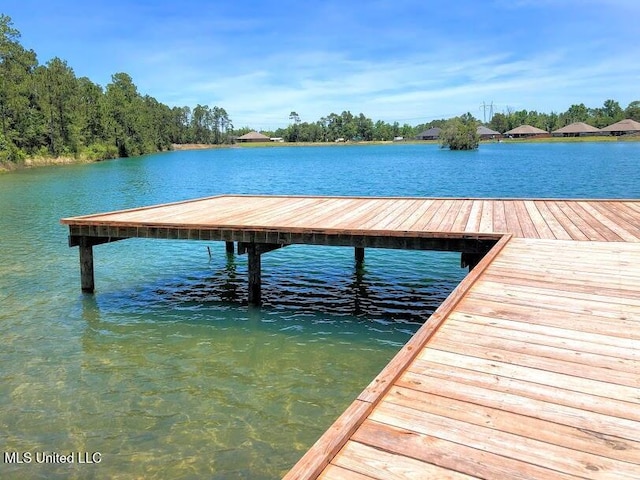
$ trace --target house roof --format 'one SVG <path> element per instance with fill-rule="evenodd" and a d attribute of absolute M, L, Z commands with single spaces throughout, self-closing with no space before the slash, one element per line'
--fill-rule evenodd
<path fill-rule="evenodd" d="M 630 119 L 625 119 L 608 126 L 601 129 L 601 131 L 611 132 L 616 131 L 629 132 L 640 131 L 640 122 Z"/>
<path fill-rule="evenodd" d="M 506 132 L 507 135 L 511 134 L 520 135 L 529 135 L 544 134 L 549 133 L 544 130 L 528 125 L 522 125 Z"/>
<path fill-rule="evenodd" d="M 495 131 L 487 127 L 481 125 L 477 127 L 477 134 L 480 135 L 500 135 L 500 133 L 501 132 Z"/>
<path fill-rule="evenodd" d="M 260 133 L 255 131 L 251 131 L 237 138 L 240 140 L 258 140 L 270 141 L 270 137 L 264 135 Z"/>
<path fill-rule="evenodd" d="M 583 122 L 575 122 L 556 130 L 551 133 L 598 133 L 602 131 L 597 128 L 587 124 Z"/>
<path fill-rule="evenodd" d="M 434 136 L 438 137 L 441 132 L 441 128 L 437 127 L 433 127 L 424 131 L 417 135 L 419 137 L 429 137 Z"/>

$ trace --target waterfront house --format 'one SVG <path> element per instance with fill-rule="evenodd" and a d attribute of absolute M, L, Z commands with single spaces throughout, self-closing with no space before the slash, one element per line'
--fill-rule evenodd
<path fill-rule="evenodd" d="M 571 137 L 586 136 L 597 135 L 601 135 L 602 131 L 599 129 L 583 122 L 575 122 L 552 132 L 553 136 Z"/>
<path fill-rule="evenodd" d="M 477 133 L 480 137 L 480 139 L 485 140 L 497 138 L 501 137 L 503 135 L 499 132 L 491 129 L 485 126 L 481 125 L 477 127 Z"/>
<path fill-rule="evenodd" d="M 253 142 L 270 142 L 270 137 L 264 135 L 255 131 L 253 131 L 248 133 L 237 138 L 237 142 L 246 142 L 244 143 Z"/>
<path fill-rule="evenodd" d="M 544 130 L 525 124 L 510 130 L 504 133 L 505 136 L 516 138 L 533 138 L 537 137 L 548 136 L 549 134 Z"/>
<path fill-rule="evenodd" d="M 441 128 L 437 127 L 433 127 L 429 129 L 422 132 L 416 136 L 416 139 L 421 140 L 434 140 L 438 139 L 441 132 Z"/>
<path fill-rule="evenodd" d="M 602 132 L 617 136 L 624 135 L 636 134 L 640 134 L 640 122 L 630 119 L 625 119 L 608 126 L 601 129 Z"/>

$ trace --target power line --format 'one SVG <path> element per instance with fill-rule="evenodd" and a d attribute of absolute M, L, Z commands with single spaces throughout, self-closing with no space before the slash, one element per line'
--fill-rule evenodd
<path fill-rule="evenodd" d="M 490 122 L 493 116 L 493 111 L 494 105 L 493 101 L 488 105 L 483 100 L 483 102 L 479 109 L 483 110 L 483 122 L 486 123 L 487 121 L 486 117 L 487 109 L 489 109 L 489 120 Z"/>

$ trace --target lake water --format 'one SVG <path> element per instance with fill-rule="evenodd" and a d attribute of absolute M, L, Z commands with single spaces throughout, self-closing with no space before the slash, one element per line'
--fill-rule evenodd
<path fill-rule="evenodd" d="M 67 229 L 58 223 L 64 217 L 227 193 L 398 196 L 640 198 L 640 142 L 547 144 L 488 143 L 475 152 L 451 152 L 429 145 L 349 146 L 227 149 L 175 152 L 87 165 L 43 168 L 0 175 L 0 442 L 4 456 L 0 461 L 0 478 L 168 478 L 263 479 L 281 477 L 394 355 L 464 276 L 457 254 L 368 250 L 364 268 L 358 271 L 350 248 L 290 246 L 263 256 L 264 308 L 254 309 L 246 306 L 246 257 L 227 258 L 223 243 L 149 240 L 131 240 L 95 247 L 96 294 L 80 294 L 77 249 L 67 248 Z M 50 454 L 75 455 L 75 464 L 37 463 Z M 31 464 L 9 464 L 6 452 L 30 453 Z M 100 463 L 77 464 L 92 458 Z"/>

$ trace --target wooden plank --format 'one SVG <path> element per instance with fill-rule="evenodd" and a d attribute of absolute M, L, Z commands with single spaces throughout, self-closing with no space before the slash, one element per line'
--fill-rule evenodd
<path fill-rule="evenodd" d="M 375 439 L 375 443 L 378 449 L 397 453 L 403 453 L 429 464 L 437 465 L 452 471 L 487 479 L 532 480 L 574 480 L 578 477 L 561 472 L 554 471 L 529 463 L 496 454 L 485 449 L 473 448 L 455 441 L 450 441 L 425 433 L 417 432 L 413 429 L 408 429 L 367 420 L 354 436 L 355 441 L 365 442 Z"/>
<path fill-rule="evenodd" d="M 494 228 L 496 232 L 508 232 L 508 228 L 506 220 L 506 216 L 504 204 L 504 201 L 496 200 L 498 201 L 494 201 L 494 205 L 493 214 L 494 214 L 493 221 Z"/>
<path fill-rule="evenodd" d="M 464 231 L 474 202 L 471 200 L 461 200 L 459 209 L 455 219 L 450 230 L 458 232 Z"/>
<path fill-rule="evenodd" d="M 556 204 L 560 210 L 562 210 L 575 226 L 579 228 L 581 232 L 585 235 L 588 240 L 595 241 L 606 241 L 606 237 L 590 224 L 587 218 L 583 218 L 582 211 L 576 211 L 574 203 L 576 202 L 566 201 L 557 201 Z"/>
<path fill-rule="evenodd" d="M 570 237 L 573 240 L 588 240 L 588 238 L 570 219 L 559 206 L 559 201 L 545 201 L 544 204 L 550 213 Z"/>
<path fill-rule="evenodd" d="M 555 238 L 561 240 L 570 240 L 573 238 L 571 236 L 562 225 L 555 216 L 553 212 L 549 208 L 545 201 L 535 200 L 534 204 L 547 225 L 552 232 Z"/>
<path fill-rule="evenodd" d="M 403 226 L 411 222 L 411 219 L 418 215 L 421 207 L 425 202 L 417 199 L 409 202 L 406 207 L 402 211 L 397 214 L 395 219 L 387 224 L 386 228 L 390 230 L 402 230 Z"/>
<path fill-rule="evenodd" d="M 541 366 L 534 363 L 523 365 L 509 362 L 508 358 L 498 355 L 494 359 L 487 355 L 483 358 L 444 350 L 432 345 L 429 349 L 425 349 L 412 365 L 411 370 L 420 373 L 425 373 L 421 370 L 415 370 L 417 361 L 422 360 L 485 373 L 489 373 L 512 379 L 521 379 L 547 386 L 562 385 L 563 389 L 594 395 L 599 395 L 604 399 L 626 402 L 628 408 L 638 404 L 638 388 L 633 386 L 621 385 L 615 383 L 576 376 L 569 373 L 561 373 L 546 369 L 546 364 L 540 359 Z M 628 415 L 627 411 L 619 413 L 623 415 Z M 640 431 L 636 434 L 640 435 Z"/>
<path fill-rule="evenodd" d="M 416 220 L 414 224 L 409 227 L 409 230 L 414 231 L 426 231 L 425 227 L 431 220 L 441 206 L 442 205 L 441 200 L 435 198 L 432 202 L 419 218 Z"/>
<path fill-rule="evenodd" d="M 458 215 L 463 204 L 457 200 L 451 200 L 450 207 L 445 215 L 437 227 L 437 231 L 443 231 L 448 232 L 453 231 L 453 225 Z"/>
<path fill-rule="evenodd" d="M 559 445 L 554 445 L 502 431 L 476 425 L 472 426 L 466 422 L 425 412 L 402 406 L 382 403 L 370 414 L 370 420 L 426 435 L 465 445 L 472 448 L 488 450 L 498 455 L 511 458 L 555 471 L 562 472 L 579 477 L 590 477 L 595 468 L 602 475 L 615 475 L 619 479 L 637 480 L 640 475 L 640 466 L 570 449 Z"/>
<path fill-rule="evenodd" d="M 556 239 L 555 235 L 553 231 L 547 222 L 545 218 L 541 213 L 538 208 L 536 202 L 529 200 L 523 202 L 526 211 L 534 226 L 536 231 L 539 238 L 548 239 Z"/>
<path fill-rule="evenodd" d="M 513 206 L 515 210 L 523 236 L 529 238 L 543 238 L 537 230 L 535 225 L 527 209 L 524 201 L 518 200 L 513 201 Z"/>
<path fill-rule="evenodd" d="M 495 298 L 487 297 L 468 296 L 457 306 L 456 311 L 465 314 L 501 318 L 545 326 L 567 329 L 612 337 L 611 341 L 633 348 L 634 342 L 640 341 L 640 333 L 634 320 L 628 320 L 624 313 L 601 315 L 596 317 L 590 312 L 583 313 L 576 308 L 566 307 L 562 310 L 563 314 L 552 314 L 558 310 L 546 308 L 547 306 L 540 303 L 534 305 L 522 304 L 524 302 L 496 302 Z"/>
<path fill-rule="evenodd" d="M 455 480 L 466 480 L 478 478 L 457 472 L 415 459 L 403 453 L 399 454 L 371 447 L 362 443 L 350 441 L 345 446 L 336 459 L 335 464 L 346 470 L 356 472 L 370 478 L 382 480 L 400 480 L 424 478 L 431 478 Z"/>
<path fill-rule="evenodd" d="M 588 205 L 588 202 L 573 201 L 566 204 L 581 218 L 606 241 L 611 242 L 617 242 L 622 241 L 622 237 L 616 233 L 616 232 L 600 221 L 600 215 L 592 215 L 591 209 L 587 209 Z"/>
<path fill-rule="evenodd" d="M 480 224 L 481 219 L 482 207 L 482 200 L 474 200 L 472 206 L 464 231 L 469 232 L 478 232 Z"/>
<path fill-rule="evenodd" d="M 381 227 L 385 218 L 394 214 L 398 207 L 397 204 L 391 203 L 382 203 L 378 204 L 372 203 L 373 208 L 372 211 L 373 214 L 364 219 L 359 219 L 357 228 L 364 230 L 384 230 Z"/>
<path fill-rule="evenodd" d="M 385 400 L 390 404 L 395 404 L 440 416 L 453 418 L 471 424 L 546 442 L 550 444 L 566 447 L 620 461 L 633 462 L 640 454 L 640 442 L 625 441 L 616 437 L 600 434 L 576 427 L 484 405 L 479 403 L 469 404 L 469 397 L 442 396 L 438 393 L 397 386 L 391 390 Z M 465 386 L 461 386 L 462 392 L 466 393 Z"/>
<path fill-rule="evenodd" d="M 612 220 L 596 208 L 592 202 L 580 202 L 583 209 L 594 217 L 599 222 L 617 235 L 622 241 L 631 242 L 636 242 L 640 240 L 640 237 L 634 235 L 624 228 L 617 222 Z"/>
<path fill-rule="evenodd" d="M 632 235 L 640 239 L 640 225 L 638 225 L 638 216 L 637 212 L 630 210 L 627 204 L 618 202 L 593 202 L 589 204 L 604 216 L 618 225 Z"/>
<path fill-rule="evenodd" d="M 398 225 L 402 224 L 407 216 L 409 216 L 412 211 L 413 205 L 415 201 L 411 200 L 410 201 L 396 202 L 395 203 L 394 207 L 386 217 L 382 220 L 379 223 L 376 227 L 377 229 L 392 230 L 396 229 L 392 225 Z"/>
<path fill-rule="evenodd" d="M 482 211 L 479 226 L 479 232 L 491 233 L 494 231 L 493 222 L 493 216 L 494 202 L 491 200 L 482 200 Z"/>
<path fill-rule="evenodd" d="M 318 478 L 322 480 L 370 480 L 373 478 L 366 475 L 360 474 L 351 470 L 345 469 L 341 467 L 333 465 L 328 465 L 321 474 Z"/>
<path fill-rule="evenodd" d="M 487 371 L 425 360 L 416 360 L 412 366 L 397 382 L 396 387 L 403 387 L 434 394 L 467 402 L 472 409 L 474 405 L 482 405 L 559 424 L 600 433 L 635 442 L 638 441 L 638 421 L 637 403 L 629 402 L 614 399 L 605 400 L 601 392 L 590 393 L 578 392 L 562 385 L 548 385 L 527 379 L 502 375 L 499 371 Z"/>
<path fill-rule="evenodd" d="M 624 359 L 640 361 L 640 350 L 633 348 L 636 344 L 631 341 L 629 346 L 621 345 L 616 341 L 619 337 L 614 337 L 567 329 L 546 326 L 497 318 L 465 314 L 457 311 L 448 316 L 447 327 L 479 335 L 484 335 L 507 338 L 527 343 L 553 346 L 578 352 L 586 352 L 592 354 L 597 354 L 619 359 Z"/>
<path fill-rule="evenodd" d="M 505 215 L 507 226 L 507 230 L 514 235 L 513 236 L 518 238 L 524 236 L 523 231 L 520 225 L 520 221 L 518 212 L 515 207 L 515 203 L 512 201 L 504 201 Z"/>
<path fill-rule="evenodd" d="M 441 224 L 449 211 L 455 203 L 452 199 L 438 201 L 440 202 L 440 206 L 433 216 L 426 225 L 422 226 L 424 230 L 433 231 L 438 231 Z"/>
<path fill-rule="evenodd" d="M 558 373 L 575 377 L 628 386 L 636 389 L 640 389 L 640 363 L 632 360 L 623 360 L 585 352 L 578 352 L 566 349 L 557 348 L 545 345 L 519 342 L 502 337 L 476 336 L 463 331 L 448 328 L 439 332 L 433 343 L 431 348 L 453 353 L 463 352 L 468 356 L 485 360 L 495 360 L 517 366 L 529 367 L 548 372 Z"/>
<path fill-rule="evenodd" d="M 513 283 L 483 280 L 482 284 L 477 285 L 472 295 L 480 298 L 480 295 L 504 298 L 506 302 L 521 300 L 525 304 L 532 304 L 536 305 L 540 303 L 540 298 L 545 298 L 546 306 L 554 306 L 562 309 L 566 307 L 580 312 L 597 314 L 603 312 L 617 314 L 623 311 L 636 318 L 640 318 L 640 297 L 630 296 L 621 297 L 604 295 L 594 288 L 588 289 L 593 291 L 587 293 L 574 291 L 567 289 L 558 290 L 556 286 L 549 288 L 539 287 L 530 285 L 522 286 Z M 495 289 L 503 289 L 502 291 Z"/>
<path fill-rule="evenodd" d="M 535 269 L 531 267 L 525 274 L 521 271 L 511 269 L 502 265 L 498 266 L 494 265 L 490 273 L 486 274 L 484 278 L 489 281 L 498 282 L 505 282 L 511 285 L 528 286 L 542 288 L 560 284 L 565 291 L 588 293 L 596 291 L 600 294 L 611 297 L 632 298 L 637 296 L 638 290 L 636 281 L 640 281 L 640 276 L 633 280 L 623 284 L 615 274 L 603 274 L 591 276 L 578 276 L 566 277 L 566 270 L 560 269 L 539 268 Z"/>
<path fill-rule="evenodd" d="M 417 208 L 409 215 L 403 220 L 402 224 L 396 226 L 396 230 L 407 231 L 411 231 L 418 220 L 425 215 L 428 210 L 433 204 L 436 200 L 428 199 L 422 199 L 420 200 L 416 200 L 417 204 Z"/>

